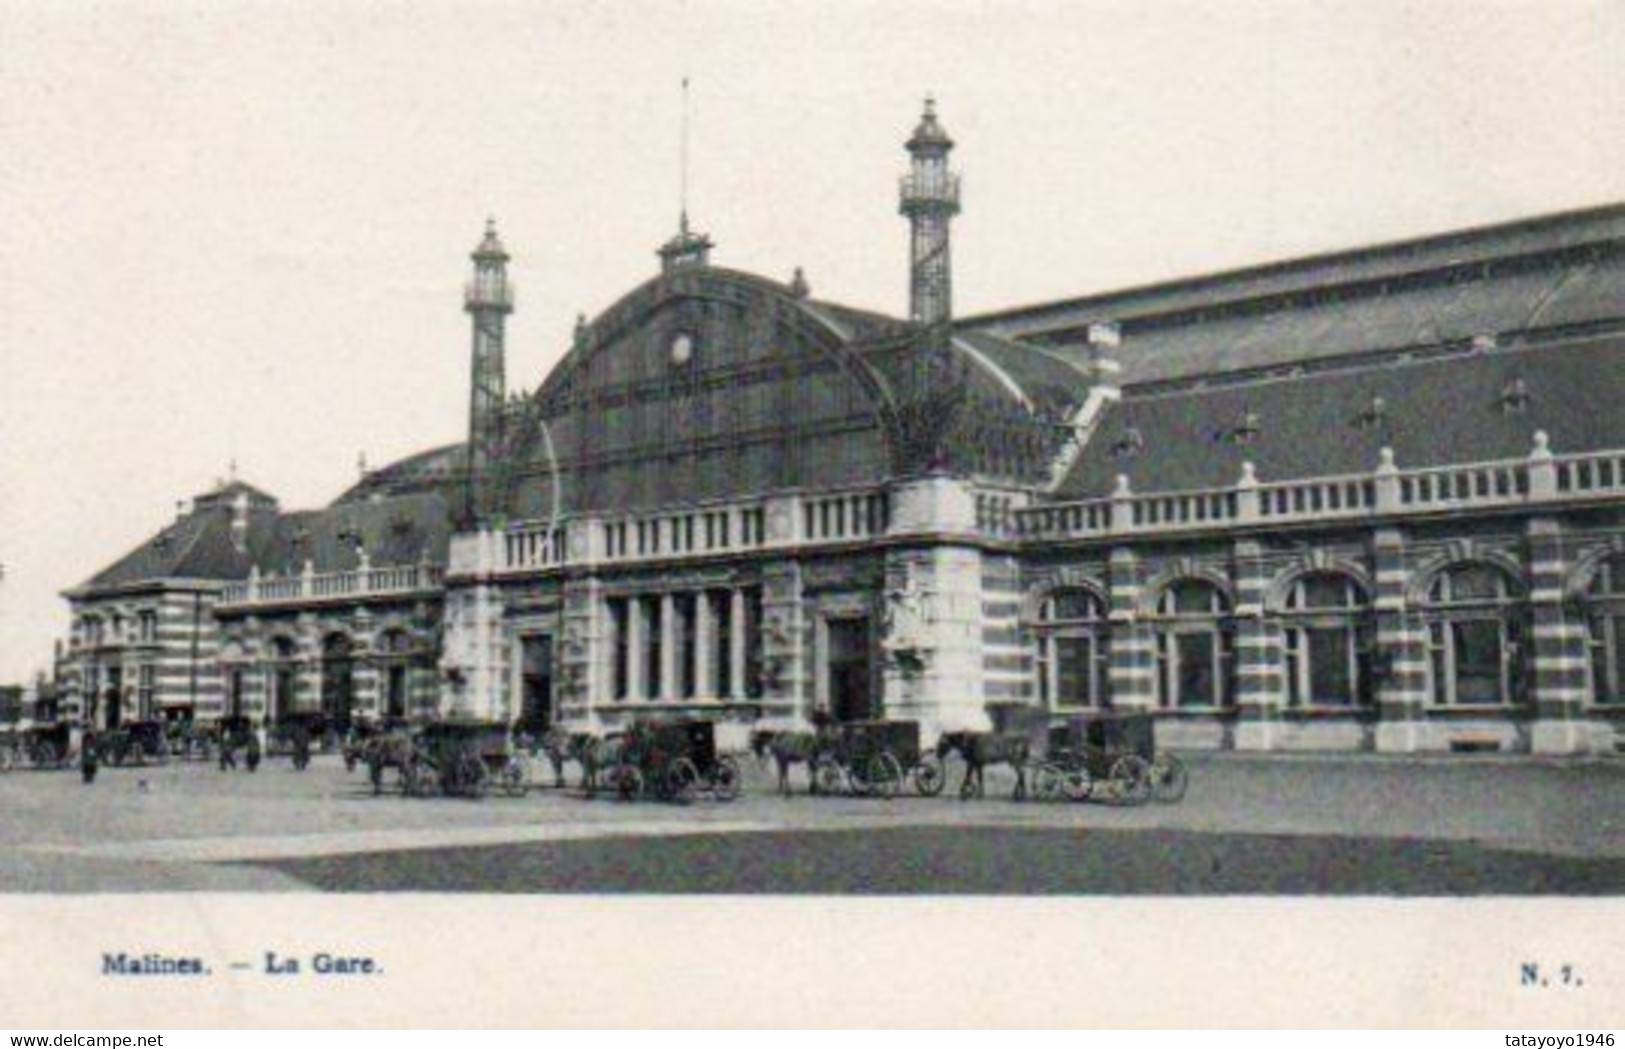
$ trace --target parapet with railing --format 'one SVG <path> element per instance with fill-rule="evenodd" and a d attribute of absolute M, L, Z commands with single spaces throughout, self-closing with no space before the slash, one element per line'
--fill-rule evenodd
<path fill-rule="evenodd" d="M 1524 458 L 1409 469 L 1400 468 L 1387 448 L 1372 473 L 1261 483 L 1248 463 L 1235 484 L 1224 488 L 1140 494 L 1134 492 L 1127 476 L 1119 476 L 1115 491 L 1106 498 L 1040 505 L 1016 511 L 1017 533 L 1024 540 L 1084 539 L 1127 534 L 1163 534 L 1215 529 L 1447 514 L 1454 512 L 1625 497 L 1625 451 L 1553 455 L 1543 433 L 1536 433 L 1533 450 Z"/>
<path fill-rule="evenodd" d="M 262 576 L 256 568 L 246 580 L 228 583 L 222 590 L 218 607 L 225 610 L 234 608 L 332 602 L 351 603 L 361 601 L 396 598 L 438 590 L 444 576 L 438 565 L 422 564 L 383 566 L 364 565 L 352 570 L 318 573 L 307 563 L 306 569 L 298 574 L 285 576 Z"/>

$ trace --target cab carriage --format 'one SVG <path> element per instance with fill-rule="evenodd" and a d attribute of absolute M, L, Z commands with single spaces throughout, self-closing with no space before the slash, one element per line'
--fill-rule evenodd
<path fill-rule="evenodd" d="M 1045 754 L 1036 771 L 1036 792 L 1039 798 L 1084 800 L 1098 793 L 1105 799 L 1133 805 L 1153 801 L 1171 803 L 1182 800 L 1188 785 L 1188 774 L 1183 763 L 1174 754 L 1156 748 L 1154 715 L 1138 712 L 1112 712 L 1074 716 L 1047 729 Z"/>
<path fill-rule="evenodd" d="M 668 801 L 689 802 L 702 792 L 721 802 L 733 801 L 741 791 L 742 773 L 734 757 L 717 752 L 714 723 L 708 720 L 683 719 L 667 721 L 643 720 L 634 722 L 618 740 L 618 760 L 610 772 L 610 784 L 623 801 L 647 797 Z"/>
<path fill-rule="evenodd" d="M 942 763 L 938 755 L 920 747 L 920 727 L 918 721 L 885 719 L 835 723 L 827 728 L 828 744 L 819 757 L 816 775 L 820 791 L 827 794 L 849 792 L 858 796 L 893 797 L 900 793 L 905 783 L 911 781 L 916 792 L 922 796 L 935 796 L 942 791 L 945 779 Z"/>
<path fill-rule="evenodd" d="M 513 746 L 509 726 L 505 723 L 464 720 L 443 720 L 425 724 L 410 739 L 410 754 L 401 766 L 403 793 L 422 797 L 436 794 L 481 799 L 496 789 L 511 797 L 523 796 L 527 789 L 525 764 Z"/>
<path fill-rule="evenodd" d="M 105 761 L 115 766 L 157 764 L 167 763 L 171 753 L 166 722 L 149 719 L 126 722 L 101 734 L 97 744 Z"/>

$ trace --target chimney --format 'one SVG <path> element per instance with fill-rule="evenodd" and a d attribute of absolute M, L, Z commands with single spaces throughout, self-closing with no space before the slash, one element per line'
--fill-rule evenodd
<path fill-rule="evenodd" d="M 1120 327 L 1115 322 L 1093 322 L 1088 325 L 1086 337 L 1090 367 L 1094 380 L 1098 383 L 1115 387 L 1122 366 L 1115 356 L 1121 341 Z"/>

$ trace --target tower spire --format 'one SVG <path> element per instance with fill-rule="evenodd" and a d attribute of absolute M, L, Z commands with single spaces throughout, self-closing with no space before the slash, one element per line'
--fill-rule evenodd
<path fill-rule="evenodd" d="M 690 103 L 689 78 L 685 75 L 681 82 L 680 144 L 679 167 L 679 220 L 677 233 L 658 250 L 662 263 L 662 272 L 668 273 L 681 267 L 709 265 L 709 253 L 714 244 L 706 234 L 691 232 L 689 217 L 689 159 Z"/>
<path fill-rule="evenodd" d="M 494 218 L 488 218 L 483 238 L 472 253 L 473 275 L 465 289 L 465 308 L 472 320 L 471 380 L 466 492 L 468 514 L 475 517 L 481 510 L 478 499 L 483 478 L 498 452 L 502 434 L 502 411 L 505 398 L 505 320 L 514 305 L 506 268 L 510 257 L 497 234 Z"/>
<path fill-rule="evenodd" d="M 948 155 L 955 144 L 938 121 L 934 97 L 926 95 L 920 120 L 905 147 L 911 158 L 910 172 L 901 178 L 899 211 L 911 222 L 910 319 L 923 324 L 944 324 L 952 318 L 950 221 L 960 211 L 959 178 L 948 166 Z"/>

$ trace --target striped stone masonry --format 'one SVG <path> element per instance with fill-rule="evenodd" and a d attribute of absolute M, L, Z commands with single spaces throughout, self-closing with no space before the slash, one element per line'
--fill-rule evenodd
<path fill-rule="evenodd" d="M 1589 695 L 1587 629 L 1584 620 L 1567 607 L 1565 588 L 1572 563 L 1562 523 L 1552 518 L 1538 517 L 1527 522 L 1529 637 L 1529 684 L 1533 696 L 1535 718 L 1529 743 L 1534 753 L 1578 753 L 1588 748 L 1584 709 Z"/>
<path fill-rule="evenodd" d="M 1377 750 L 1404 752 L 1416 750 L 1420 744 L 1428 689 L 1428 660 L 1426 628 L 1421 616 L 1409 607 L 1406 593 L 1410 577 L 1406 561 L 1406 539 L 1398 528 L 1380 528 L 1373 533 L 1372 544 L 1375 590 L 1373 597 L 1379 664 L 1376 668 L 1376 697 L 1379 720 L 1375 736 Z"/>
<path fill-rule="evenodd" d="M 1109 560 L 1111 642 L 1109 660 L 1110 696 L 1114 707 L 1125 710 L 1148 710 L 1155 706 L 1155 643 L 1151 628 L 1138 620 L 1138 604 L 1143 584 L 1143 569 L 1137 553 L 1126 546 L 1111 549 Z"/>
<path fill-rule="evenodd" d="M 1234 545 L 1236 697 L 1238 721 L 1235 732 L 1235 746 L 1239 749 L 1267 750 L 1272 748 L 1279 734 L 1280 720 L 1285 701 L 1285 683 L 1282 665 L 1283 655 L 1279 627 L 1265 617 L 1265 596 L 1270 577 L 1262 545 L 1254 540 L 1238 540 Z"/>

